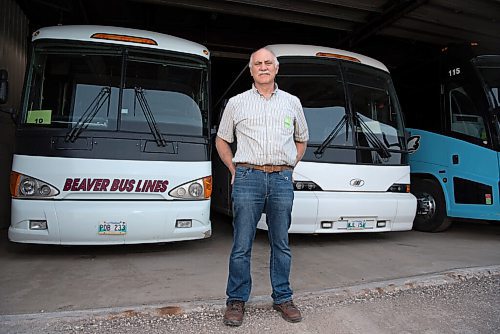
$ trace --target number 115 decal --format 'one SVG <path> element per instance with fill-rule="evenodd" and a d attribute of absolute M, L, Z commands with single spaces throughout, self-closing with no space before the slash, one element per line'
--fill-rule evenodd
<path fill-rule="evenodd" d="M 450 69 L 448 72 L 448 73 L 450 77 L 458 75 L 462 72 L 461 71 L 460 67 L 455 67 L 457 68 Z"/>

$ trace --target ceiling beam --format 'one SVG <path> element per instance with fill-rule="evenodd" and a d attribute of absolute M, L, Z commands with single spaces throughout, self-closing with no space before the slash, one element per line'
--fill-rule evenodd
<path fill-rule="evenodd" d="M 418 9 L 408 14 L 407 17 L 424 22 L 431 23 L 442 26 L 460 30 L 464 29 L 474 33 L 489 35 L 492 37 L 498 38 L 498 33 L 500 30 L 500 20 L 495 21 L 482 19 L 474 15 L 470 15 L 465 12 L 455 11 L 436 6 L 430 5 Z"/>
<path fill-rule="evenodd" d="M 31 0 L 32 3 L 36 3 L 40 5 L 45 6 L 49 8 L 60 10 L 66 12 L 72 12 L 73 10 L 72 1 L 58 0 Z"/>
<path fill-rule="evenodd" d="M 345 47 L 352 48 L 357 44 L 371 36 L 400 19 L 400 18 L 418 8 L 430 0 L 397 0 L 395 1 L 390 1 L 387 9 L 382 14 L 374 16 L 371 20 L 357 28 L 349 34 L 338 43 L 338 47 Z"/>
<path fill-rule="evenodd" d="M 358 0 L 354 1 L 350 0 L 313 0 L 310 2 L 316 2 L 325 3 L 341 7 L 349 8 L 357 10 L 360 10 L 368 12 L 383 13 L 382 7 L 386 2 L 386 0 Z"/>
<path fill-rule="evenodd" d="M 431 34 L 418 30 L 407 29 L 399 27 L 394 26 L 390 26 L 383 29 L 383 34 L 404 39 L 411 39 L 440 46 L 446 45 L 450 43 L 459 43 L 463 41 L 459 38 L 454 38 L 449 36 L 445 36 L 437 34 Z"/>
<path fill-rule="evenodd" d="M 245 6 L 250 6 L 256 8 L 261 8 L 266 10 L 273 9 L 279 10 L 285 12 L 292 12 L 302 14 L 309 14 L 315 16 L 339 20 L 343 20 L 361 23 L 361 22 L 365 22 L 367 14 L 362 11 L 329 3 L 306 0 L 297 1 L 279 0 L 226 0 L 224 1 L 217 1 L 221 6 L 225 6 L 230 3 L 239 4 Z M 280 20 L 279 15 L 274 20 Z"/>
<path fill-rule="evenodd" d="M 282 9 L 267 7 L 256 6 L 255 4 L 244 4 L 231 1 L 201 0 L 179 0 L 175 1 L 161 0 L 132 0 L 137 2 L 146 3 L 144 2 L 160 5 L 206 11 L 218 13 L 249 17 L 267 20 L 278 21 L 337 30 L 346 31 L 351 31 L 353 27 L 354 23 L 342 18 L 323 17 L 313 14 L 304 13 L 299 11 L 286 11 Z"/>
<path fill-rule="evenodd" d="M 500 1 L 482 0 L 473 0 L 475 1 L 467 0 L 432 0 L 432 5 L 441 7 L 447 9 L 456 13 L 460 13 L 468 16 L 473 15 L 479 18 L 489 20 L 497 23 L 500 19 Z"/>

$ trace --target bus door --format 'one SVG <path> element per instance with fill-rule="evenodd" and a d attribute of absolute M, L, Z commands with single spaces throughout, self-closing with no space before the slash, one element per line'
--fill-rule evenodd
<path fill-rule="evenodd" d="M 446 152 L 447 166 L 445 187 L 449 197 L 448 216 L 453 217 L 488 219 L 498 210 L 499 155 L 492 147 L 491 131 L 488 130 L 489 122 L 487 102 L 481 90 L 481 86 L 475 77 L 472 67 L 468 67 L 464 62 L 463 66 L 451 65 L 447 68 L 443 89 L 443 103 L 445 119 L 445 130 L 449 135 L 449 141 Z"/>

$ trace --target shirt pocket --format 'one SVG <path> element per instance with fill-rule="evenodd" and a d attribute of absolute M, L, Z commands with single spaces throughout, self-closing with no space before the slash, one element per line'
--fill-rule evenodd
<path fill-rule="evenodd" d="M 294 131 L 295 122 L 295 118 L 292 112 L 286 112 L 281 115 L 279 120 L 278 120 L 282 135 L 289 136 L 293 135 Z"/>

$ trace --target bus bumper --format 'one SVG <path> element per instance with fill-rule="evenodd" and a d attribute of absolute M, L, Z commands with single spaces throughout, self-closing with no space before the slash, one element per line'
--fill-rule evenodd
<path fill-rule="evenodd" d="M 288 233 L 318 234 L 323 233 L 356 233 L 402 231 L 411 230 L 416 212 L 416 199 L 411 193 L 392 193 L 386 192 L 382 193 L 340 192 L 295 192 L 295 196 L 292 213 L 292 223 Z M 267 230 L 265 213 L 258 224 L 258 228 Z"/>
<path fill-rule="evenodd" d="M 10 240 L 14 242 L 44 244 L 87 245 L 154 243 L 199 239 L 211 237 L 211 224 L 209 216 L 210 200 L 202 201 L 60 201 L 20 200 L 13 199 L 12 204 L 11 224 L 8 234 Z M 100 224 L 112 224 L 117 222 L 124 222 L 126 226 L 126 231 L 120 231 L 114 235 L 110 232 L 99 232 Z M 47 229 L 39 228 L 45 222 Z M 176 227 L 177 223 L 186 227 Z M 33 230 L 30 225 L 38 228 Z"/>

